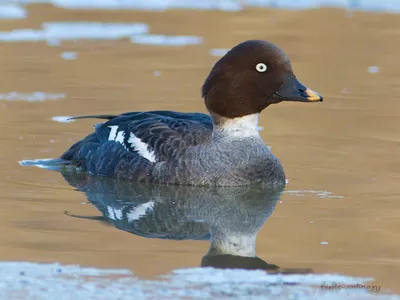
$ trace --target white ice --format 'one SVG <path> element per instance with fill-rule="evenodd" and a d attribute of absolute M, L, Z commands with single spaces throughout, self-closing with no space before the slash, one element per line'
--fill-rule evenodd
<path fill-rule="evenodd" d="M 2 1 L 0 0 L 0 20 L 3 19 L 21 19 L 26 18 L 28 14 L 26 9 L 23 7 L 17 4 L 7 3 L 5 4 L 1 4 Z"/>
<path fill-rule="evenodd" d="M 148 25 L 141 23 L 113 23 L 91 22 L 46 22 L 42 24 L 42 29 L 16 29 L 6 32 L 0 32 L 0 42 L 19 42 L 24 41 L 28 42 L 33 41 L 46 41 L 50 44 L 56 43 L 59 41 L 83 39 L 105 39 L 112 40 L 116 39 L 127 38 L 133 35 L 148 33 Z"/>
<path fill-rule="evenodd" d="M 328 290 L 327 286 L 337 285 L 374 284 L 369 281 L 373 278 L 358 278 L 334 274 L 282 275 L 269 275 L 262 271 L 232 270 L 225 270 L 209 268 L 201 268 L 179 269 L 154 280 L 143 280 L 135 276 L 128 270 L 86 268 L 74 265 L 46 264 L 41 264 L 30 262 L 0 262 L 0 294 L 3 299 L 21 299 L 40 300 L 89 300 L 107 300 L 111 299 L 130 300 L 164 299 L 168 300 L 177 299 L 248 299 L 259 300 L 280 299 L 317 300 L 356 299 L 371 300 L 375 299 L 400 300 L 398 296 L 385 294 L 384 290 L 377 293 L 368 293 L 364 288 L 350 289 L 340 289 Z"/>
<path fill-rule="evenodd" d="M 47 93 L 43 92 L 24 93 L 16 92 L 11 92 L 4 94 L 0 94 L 0 102 L 1 100 L 12 101 L 18 101 L 39 102 L 43 102 L 49 100 L 58 100 L 64 98 L 65 98 L 66 95 L 62 93 L 58 94 Z"/>
<path fill-rule="evenodd" d="M 348 9 L 400 13 L 400 1 L 396 0 L 384 0 L 380 1 L 376 0 L 295 0 L 221 0 L 140 0 L 48 0 L 12 0 L 9 2 L 18 3 L 50 3 L 58 7 L 69 9 L 96 9 L 119 10 L 150 10 L 157 11 L 169 9 L 188 9 L 209 10 L 238 11 L 248 7 L 270 7 L 295 10 L 304 9 L 313 9 L 323 7 L 336 7 Z"/>
<path fill-rule="evenodd" d="M 170 46 L 178 46 L 191 45 L 202 44 L 203 38 L 195 36 L 170 36 L 158 34 L 144 34 L 142 35 L 135 35 L 131 37 L 131 42 L 135 44 L 147 45 Z"/>

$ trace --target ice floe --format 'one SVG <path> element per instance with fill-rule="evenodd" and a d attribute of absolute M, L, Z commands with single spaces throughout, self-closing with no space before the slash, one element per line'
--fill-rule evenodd
<path fill-rule="evenodd" d="M 7 32 L 0 32 L 0 42 L 20 42 L 24 41 L 28 42 L 47 41 L 50 43 L 67 40 L 88 39 L 107 39 L 111 40 L 123 38 L 127 38 L 133 35 L 147 33 L 148 31 L 148 25 L 141 23 L 113 23 L 91 22 L 46 22 L 42 24 L 42 29 L 17 29 Z"/>
<path fill-rule="evenodd" d="M 39 102 L 43 102 L 49 100 L 58 100 L 66 97 L 66 94 L 60 93 L 61 94 L 56 94 L 41 92 L 26 93 L 14 92 L 10 92 L 6 94 L 0 94 L 0 100 L 13 101 L 18 101 Z"/>
<path fill-rule="evenodd" d="M 26 18 L 28 14 L 26 9 L 23 7 L 19 5 L 10 3 L 8 4 L 1 4 L 0 2 L 0 20 L 3 19 L 21 19 Z"/>
<path fill-rule="evenodd" d="M 211 49 L 209 52 L 210 55 L 215 56 L 223 56 L 230 50 L 228 49 L 224 49 L 214 48 L 216 49 Z"/>
<path fill-rule="evenodd" d="M 135 44 L 147 45 L 168 46 L 176 46 L 193 45 L 202 44 L 203 38 L 195 36 L 171 36 L 156 34 L 144 34 L 142 35 L 135 35 L 131 37 L 131 42 Z"/>
<path fill-rule="evenodd" d="M 82 9 L 133 10 L 146 10 L 161 11 L 169 9 L 185 9 L 208 10 L 237 11 L 250 7 L 269 7 L 294 10 L 313 9 L 323 7 L 336 7 L 355 10 L 378 11 L 400 13 L 400 1 L 396 0 L 386 0 L 382 1 L 372 0 L 299 0 L 295 1 L 291 0 L 204 0 L 200 1 L 196 0 L 106 0 L 15 0 L 9 2 L 18 3 L 49 3 L 61 8 L 72 9 Z"/>
<path fill-rule="evenodd" d="M 371 73 L 378 73 L 379 71 L 379 67 L 377 66 L 372 66 L 368 67 L 368 72 Z"/>
<path fill-rule="evenodd" d="M 0 262 L 0 276 L 2 280 L 0 287 L 0 293 L 3 299 L 25 299 L 29 295 L 30 300 L 66 299 L 83 300 L 91 299 L 101 300 L 118 299 L 122 300 L 129 299 L 141 300 L 152 299 L 207 299 L 294 299 L 305 300 L 362 299 L 366 300 L 375 299 L 399 300 L 399 296 L 386 294 L 382 291 L 378 293 L 370 293 L 362 287 L 367 284 L 373 278 L 359 278 L 335 274 L 279 275 L 268 274 L 262 271 L 234 270 L 226 270 L 207 268 L 178 269 L 155 280 L 143 280 L 133 275 L 129 270 L 86 268 L 75 265 L 47 264 L 42 264 L 27 262 Z M 329 286 L 357 285 L 359 288 L 328 289 Z"/>
<path fill-rule="evenodd" d="M 73 60 L 77 59 L 77 53 L 75 52 L 62 52 L 60 56 L 62 56 L 60 57 L 66 60 Z"/>

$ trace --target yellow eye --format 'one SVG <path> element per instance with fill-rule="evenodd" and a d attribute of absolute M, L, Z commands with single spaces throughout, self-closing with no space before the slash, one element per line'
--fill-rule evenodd
<path fill-rule="evenodd" d="M 268 69 L 267 68 L 266 64 L 262 63 L 258 63 L 256 66 L 256 70 L 259 72 L 264 72 Z"/>

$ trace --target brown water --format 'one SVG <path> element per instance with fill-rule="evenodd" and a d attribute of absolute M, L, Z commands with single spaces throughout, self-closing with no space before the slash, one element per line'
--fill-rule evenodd
<path fill-rule="evenodd" d="M 200 35 L 206 39 L 202 45 L 175 48 L 132 45 L 128 40 L 87 42 L 83 41 L 64 43 L 59 47 L 51 47 L 43 43 L 0 43 L 0 93 L 44 91 L 50 93 L 66 93 L 66 99 L 36 103 L 0 101 L 0 163 L 1 167 L 0 260 L 23 260 L 80 264 L 100 267 L 129 268 L 141 277 L 152 278 L 176 268 L 198 266 L 209 245 L 204 241 L 172 241 L 141 238 L 94 221 L 72 218 L 64 215 L 64 210 L 83 215 L 100 215 L 91 205 L 81 205 L 87 199 L 67 184 L 59 174 L 41 169 L 20 167 L 17 162 L 23 159 L 57 157 L 74 142 L 91 132 L 93 122 L 87 120 L 66 124 L 51 121 L 52 116 L 112 113 L 141 110 L 164 109 L 182 111 L 205 111 L 199 92 L 201 84 L 216 58 L 207 54 L 211 48 L 228 48 L 246 39 L 266 39 L 276 43 L 286 51 L 300 81 L 323 95 L 326 100 L 320 104 L 285 103 L 268 108 L 261 116 L 262 137 L 283 164 L 289 181 L 288 190 L 326 190 L 343 198 L 324 198 L 312 193 L 297 195 L 284 194 L 274 213 L 260 232 L 257 245 L 257 256 L 283 267 L 310 268 L 317 272 L 333 272 L 361 276 L 373 276 L 380 286 L 399 292 L 400 264 L 399 254 L 400 200 L 398 151 L 400 147 L 400 61 L 398 57 L 400 26 L 400 15 L 356 13 L 349 17 L 343 10 L 324 9 L 316 11 L 295 12 L 260 9 L 252 9 L 237 13 L 181 11 L 162 13 L 151 12 L 69 11 L 42 5 L 30 6 L 30 18 L 18 21 L 1 21 L 0 29 L 39 28 L 41 21 L 67 21 L 80 20 L 145 22 L 151 26 L 152 33 Z M 62 51 L 76 51 L 79 59 L 70 61 L 59 58 Z M 379 73 L 368 73 L 368 66 L 379 66 Z M 152 74 L 155 70 L 162 72 L 158 78 Z"/>

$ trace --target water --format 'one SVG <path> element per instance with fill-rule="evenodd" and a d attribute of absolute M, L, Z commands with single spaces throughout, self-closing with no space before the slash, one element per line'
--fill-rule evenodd
<path fill-rule="evenodd" d="M 108 270 L 82 268 L 78 266 L 65 266 L 58 264 L 42 264 L 9 262 L 0 264 L 0 271 L 5 285 L 1 292 L 8 297 L 24 297 L 28 292 L 32 299 L 51 299 L 56 296 L 62 299 L 107 299 L 116 295 L 121 299 L 128 299 L 134 294 L 136 299 L 189 297 L 193 299 L 201 299 L 213 297 L 224 298 L 236 298 L 247 295 L 255 299 L 296 294 L 299 299 L 330 299 L 333 293 L 327 288 L 340 285 L 347 286 L 349 290 L 343 289 L 341 297 L 345 299 L 356 297 L 379 299 L 400 299 L 400 297 L 385 295 L 378 297 L 372 296 L 363 288 L 359 288 L 352 292 L 350 287 L 361 287 L 368 286 L 380 291 L 379 285 L 368 285 L 373 279 L 334 275 L 314 274 L 312 269 L 281 268 L 256 256 L 256 242 L 259 231 L 274 210 L 282 193 L 282 189 L 258 186 L 248 187 L 207 187 L 169 186 L 142 184 L 107 178 L 65 172 L 61 174 L 67 183 L 84 194 L 87 199 L 98 211 L 101 215 L 80 215 L 65 211 L 65 215 L 73 219 L 87 220 L 128 232 L 137 236 L 149 239 L 176 240 L 209 240 L 210 246 L 198 263 L 205 269 L 196 268 L 176 270 L 163 278 L 151 281 L 143 281 L 127 270 Z M 268 276 L 264 271 L 271 272 Z"/>
<path fill-rule="evenodd" d="M 208 12 L 192 10 L 145 11 L 65 10 L 58 7 L 37 4 L 23 7 L 28 13 L 25 20 L 18 19 L 2 21 L 0 31 L 9 37 L 9 32 L 25 29 L 43 33 L 47 22 L 63 26 L 65 32 L 50 39 L 44 37 L 28 43 L 25 38 L 12 42 L 2 41 L 0 49 L 0 133 L 1 196 L 0 227 L 2 238 L 0 245 L 0 298 L 26 298 L 24 292 L 31 293 L 33 299 L 54 299 L 55 295 L 79 299 L 109 299 L 120 292 L 121 298 L 149 299 L 156 297 L 227 298 L 243 299 L 290 294 L 300 299 L 384 299 L 387 292 L 399 293 L 398 229 L 400 224 L 398 153 L 400 70 L 398 57 L 400 21 L 398 15 L 354 12 L 350 17 L 345 11 L 329 9 L 299 12 L 255 9 L 236 12 Z M 211 66 L 222 52 L 240 41 L 254 38 L 268 39 L 280 45 L 287 53 L 300 80 L 323 95 L 326 100 L 319 104 L 288 103 L 271 106 L 260 116 L 261 136 L 283 164 L 289 183 L 279 200 L 248 202 L 237 196 L 234 203 L 214 201 L 211 208 L 201 207 L 201 197 L 213 197 L 213 191 L 159 190 L 135 186 L 121 187 L 87 178 L 70 185 L 60 173 L 38 168 L 21 167 L 18 162 L 25 159 L 57 157 L 74 142 L 92 132 L 94 120 L 79 120 L 68 123 L 68 116 L 159 109 L 205 112 L 199 90 Z M 220 224 L 247 245 L 253 245 L 258 259 L 210 257 L 209 231 Z M 142 34 L 201 37 L 203 42 L 189 46 L 141 45 L 131 43 L 132 25 L 141 23 Z M 263 267 L 276 265 L 285 270 L 315 272 L 311 274 L 284 274 L 266 275 L 262 270 L 218 270 L 202 267 L 204 263 Z M 379 293 L 367 293 L 361 288 L 326 290 L 322 285 L 379 285 Z M 79 34 L 70 31 L 81 23 L 96 24 L 96 40 L 87 34 L 85 27 Z M 77 60 L 62 59 L 61 53 L 76 53 Z M 243 235 L 243 229 L 256 232 L 256 240 Z M 87 267 L 91 267 L 91 279 L 87 280 Z"/>

